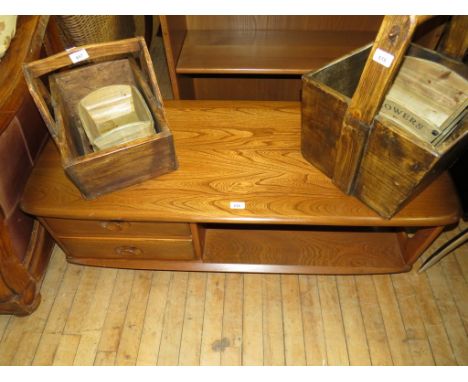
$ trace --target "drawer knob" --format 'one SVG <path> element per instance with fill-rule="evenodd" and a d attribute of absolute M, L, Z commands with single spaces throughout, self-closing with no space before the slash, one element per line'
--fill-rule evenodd
<path fill-rule="evenodd" d="M 115 252 L 119 255 L 122 256 L 126 256 L 130 255 L 133 256 L 140 255 L 144 252 L 141 249 L 133 246 L 122 246 L 115 248 Z"/>
<path fill-rule="evenodd" d="M 130 225 L 128 222 L 110 221 L 105 221 L 100 223 L 101 227 L 107 230 L 114 232 L 118 232 L 122 231 Z"/>

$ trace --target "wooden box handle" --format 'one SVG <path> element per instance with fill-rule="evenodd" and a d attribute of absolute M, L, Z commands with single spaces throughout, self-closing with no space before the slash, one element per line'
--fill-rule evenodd
<path fill-rule="evenodd" d="M 386 94 L 400 66 L 415 30 L 418 25 L 428 20 L 432 16 L 385 16 L 375 40 L 356 89 L 348 108 L 344 116 L 341 134 L 337 143 L 337 152 L 333 178 L 334 183 L 343 191 L 349 194 L 351 193 L 355 178 L 361 159 L 370 126 L 383 101 Z M 383 52 L 391 62 L 387 67 L 375 57 L 376 52 Z"/>
<path fill-rule="evenodd" d="M 23 65 L 23 70 L 29 90 L 54 140 L 60 148 L 61 138 L 57 128 L 56 123 L 50 111 L 51 100 L 50 93 L 39 78 L 43 76 L 64 68 L 72 67 L 86 62 L 124 55 L 128 55 L 139 53 L 139 57 L 140 65 L 149 81 L 151 85 L 151 89 L 159 105 L 162 106 L 162 98 L 157 83 L 157 81 L 150 55 L 143 37 L 133 38 L 96 44 L 91 44 L 73 48 L 68 50 L 48 57 L 43 59 L 34 61 Z M 78 63 L 73 63 L 70 58 L 71 54 L 76 53 L 85 48 L 88 55 L 87 59 Z"/>

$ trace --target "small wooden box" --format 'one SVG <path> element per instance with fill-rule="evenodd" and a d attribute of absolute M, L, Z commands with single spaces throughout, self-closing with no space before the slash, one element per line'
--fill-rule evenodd
<path fill-rule="evenodd" d="M 145 42 L 141 37 L 113 42 L 90 45 L 77 48 L 37 61 L 25 64 L 24 69 L 26 79 L 31 93 L 61 154 L 63 167 L 67 175 L 88 200 L 103 194 L 176 170 L 178 166 L 174 146 L 172 134 L 167 125 L 165 114 L 152 63 Z M 154 134 L 106 149 L 94 151 L 83 129 L 78 113 L 78 104 L 83 97 L 95 90 L 110 85 L 133 85 L 140 91 L 148 106 L 154 120 Z M 71 60 L 74 54 L 84 54 L 90 57 L 75 64 Z M 40 77 L 47 77 L 49 81 L 50 93 L 47 86 Z M 53 108 L 55 119 L 51 114 Z"/>
<path fill-rule="evenodd" d="M 468 123 L 466 118 L 461 120 L 448 138 L 439 145 L 435 146 L 407 132 L 377 110 L 369 124 L 354 115 L 346 121 L 346 116 L 356 90 L 362 81 L 376 82 L 368 84 L 369 87 L 378 86 L 376 78 L 362 75 L 373 46 L 369 45 L 317 71 L 303 76 L 301 150 L 304 158 L 318 168 L 334 181 L 343 191 L 355 196 L 386 219 L 390 218 L 453 162 L 468 145 Z M 435 52 L 411 44 L 405 55 L 419 57 L 442 64 L 467 79 L 467 69 L 465 65 Z M 347 123 L 353 125 L 352 136 L 357 145 L 348 145 L 349 157 L 355 161 L 355 166 L 351 168 L 348 185 L 338 176 L 343 173 L 336 168 L 347 166 L 343 161 L 343 155 L 339 156 L 339 149 L 343 150 L 343 130 Z"/>

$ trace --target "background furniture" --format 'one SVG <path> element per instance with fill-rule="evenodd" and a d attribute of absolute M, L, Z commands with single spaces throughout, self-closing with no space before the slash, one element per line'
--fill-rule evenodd
<path fill-rule="evenodd" d="M 342 193 L 325 176 L 303 159 L 300 153 L 300 106 L 298 102 L 198 101 L 167 101 L 166 108 L 168 123 L 174 135 L 179 166 L 177 171 L 89 201 L 84 200 L 77 189 L 65 176 L 57 150 L 51 142 L 44 151 L 28 182 L 22 203 L 23 210 L 39 217 L 67 255 L 68 261 L 79 264 L 128 268 L 176 270 L 343 274 L 407 272 L 419 256 L 438 235 L 445 225 L 456 223 L 459 217 L 459 205 L 450 178 L 444 173 L 391 220 L 385 220 L 355 199 Z"/>
<path fill-rule="evenodd" d="M 52 239 L 38 222 L 20 210 L 19 203 L 26 181 L 48 136 L 47 130 L 29 94 L 22 74 L 22 63 L 39 57 L 48 17 L 30 16 L 20 16 L 18 20 L 17 31 L 9 49 L 0 62 L 0 161 L 1 165 L 0 178 L 0 313 L 27 314 L 33 311 L 40 301 L 39 285 L 48 262 L 53 243 Z"/>
<path fill-rule="evenodd" d="M 418 272 L 422 272 L 428 269 L 439 261 L 451 252 L 468 241 L 468 227 L 461 232 L 457 235 L 452 238 L 434 252 L 431 256 L 427 258 L 421 266 Z"/>
<path fill-rule="evenodd" d="M 173 93 L 175 99 L 252 99 L 275 100 L 300 100 L 301 75 L 319 68 L 353 50 L 373 41 L 382 20 L 380 16 L 197 16 L 161 16 L 160 19 Z M 443 30 L 447 17 L 436 18 L 419 31 L 416 37 L 417 42 L 431 48 L 435 47 Z"/>

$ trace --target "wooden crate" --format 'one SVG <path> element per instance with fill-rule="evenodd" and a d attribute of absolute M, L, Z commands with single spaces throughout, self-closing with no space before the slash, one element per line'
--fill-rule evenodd
<path fill-rule="evenodd" d="M 419 21 L 408 17 L 396 16 L 385 18 L 375 43 L 358 50 L 317 71 L 303 75 L 301 150 L 304 157 L 328 176 L 341 190 L 358 198 L 383 217 L 390 218 L 453 162 L 468 145 L 468 125 L 466 118 L 459 123 L 448 139 L 436 146 L 422 140 L 403 129 L 379 110 L 404 55 L 418 57 L 439 63 L 468 79 L 466 66 L 441 54 L 409 43 L 409 37 Z M 377 48 L 392 52 L 394 59 L 393 66 L 385 67 L 372 59 Z M 399 32 L 391 44 L 387 40 L 397 26 Z"/>
<path fill-rule="evenodd" d="M 150 56 L 143 38 L 134 38 L 112 42 L 83 46 L 40 60 L 25 64 L 24 71 L 29 89 L 39 109 L 60 152 L 65 172 L 86 199 L 91 199 L 103 194 L 132 185 L 175 170 L 178 166 L 172 134 L 168 127 L 162 101 Z M 103 150 L 93 151 L 81 124 L 77 107 L 80 100 L 89 93 L 104 86 L 119 84 L 132 85 L 140 91 L 149 107 L 154 120 L 155 133 L 148 137 L 139 139 Z M 79 58 L 84 51 L 89 57 L 81 62 Z M 71 61 L 77 56 L 78 62 Z M 48 78 L 48 84 L 43 80 Z"/>

